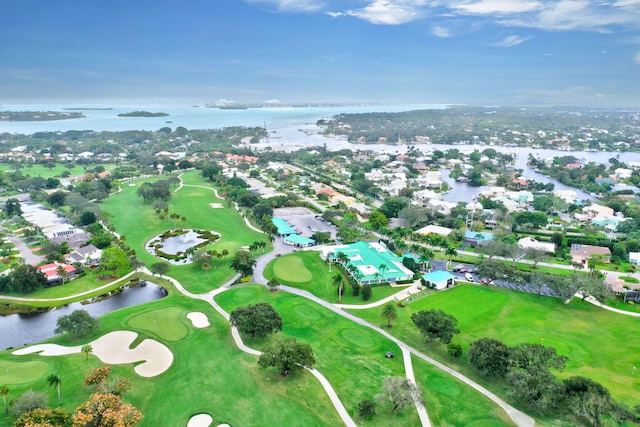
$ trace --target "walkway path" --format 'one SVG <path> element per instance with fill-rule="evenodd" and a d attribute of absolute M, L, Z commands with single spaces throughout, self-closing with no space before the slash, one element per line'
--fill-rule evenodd
<path fill-rule="evenodd" d="M 219 305 L 215 301 L 215 296 L 229 290 L 230 286 L 236 282 L 241 275 L 237 274 L 221 287 L 210 292 L 202 294 L 194 294 L 186 290 L 178 280 L 168 276 L 160 276 L 163 278 L 170 281 L 176 288 L 180 292 L 186 296 L 204 301 L 208 303 L 222 316 L 229 322 L 231 316 Z M 356 427 L 355 423 L 342 403 L 337 394 L 327 379 L 320 372 L 315 369 L 305 369 L 318 379 L 346 426 L 351 427 Z M 245 345 L 241 337 L 239 332 L 235 326 L 230 325 L 232 336 L 237 347 L 242 351 L 259 357 L 263 353 Z M 148 274 L 152 273 L 145 267 L 140 270 Z"/>

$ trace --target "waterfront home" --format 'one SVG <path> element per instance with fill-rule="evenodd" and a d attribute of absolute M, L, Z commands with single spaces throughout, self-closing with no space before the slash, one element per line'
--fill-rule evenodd
<path fill-rule="evenodd" d="M 557 197 L 561 198 L 561 199 L 570 204 L 572 204 L 576 202 L 578 198 L 577 193 L 575 190 L 556 190 L 553 194 Z"/>
<path fill-rule="evenodd" d="M 457 206 L 457 203 L 449 202 L 441 200 L 432 199 L 427 202 L 425 207 L 429 209 L 434 213 L 439 213 L 445 215 L 451 215 L 451 210 Z"/>
<path fill-rule="evenodd" d="M 442 200 L 442 195 L 432 190 L 426 189 L 425 190 L 415 191 L 411 199 L 421 206 L 425 207 L 428 201 L 432 199 L 438 200 Z"/>
<path fill-rule="evenodd" d="M 619 179 L 627 179 L 631 178 L 633 171 L 632 169 L 621 168 L 617 168 L 614 172 L 615 177 Z"/>

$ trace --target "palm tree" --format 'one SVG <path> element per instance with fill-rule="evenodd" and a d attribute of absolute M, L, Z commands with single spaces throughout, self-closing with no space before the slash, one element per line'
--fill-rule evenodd
<path fill-rule="evenodd" d="M 81 351 L 86 355 L 86 360 L 88 360 L 89 354 L 92 353 L 93 349 L 91 345 L 90 344 L 86 344 L 81 347 Z"/>
<path fill-rule="evenodd" d="M 380 278 L 381 280 L 382 274 L 378 271 L 377 270 L 374 274 L 374 278 L 378 283 L 379 284 L 380 282 Z"/>
<path fill-rule="evenodd" d="M 423 248 L 421 251 L 420 256 L 418 261 L 423 265 L 423 269 L 427 269 L 429 265 L 431 259 L 433 258 L 434 254 L 432 250 L 427 248 Z"/>
<path fill-rule="evenodd" d="M 9 414 L 7 403 L 7 401 L 6 399 L 9 392 L 9 388 L 8 385 L 4 384 L 5 385 L 0 385 L 0 395 L 2 395 L 4 403 L 6 415 L 8 416 Z"/>
<path fill-rule="evenodd" d="M 347 255 L 343 252 L 338 252 L 337 255 L 333 254 L 335 255 L 335 259 L 339 262 L 344 266 L 345 266 L 349 259 Z"/>
<path fill-rule="evenodd" d="M 58 265 L 56 269 L 57 274 L 62 280 L 62 284 L 64 285 L 65 280 L 68 276 L 68 273 L 63 265 Z"/>
<path fill-rule="evenodd" d="M 210 264 L 207 262 L 203 262 L 201 266 L 205 273 L 206 280 L 208 280 L 208 271 L 210 268 Z"/>
<path fill-rule="evenodd" d="M 445 252 L 445 256 L 448 256 L 449 258 L 447 265 L 447 269 L 449 267 L 452 261 L 452 258 L 457 255 L 457 251 L 455 247 L 451 246 L 450 246 L 446 248 Z"/>
<path fill-rule="evenodd" d="M 47 380 L 50 386 L 54 386 L 57 388 L 58 398 L 58 402 L 60 402 L 61 398 L 61 393 L 60 389 L 61 385 L 61 379 L 60 375 L 52 374 L 47 377 Z"/>
<path fill-rule="evenodd" d="M 332 282 L 333 282 L 334 286 L 338 286 L 339 302 L 342 302 L 342 295 L 344 288 L 344 279 L 342 275 L 343 274 L 337 273 L 333 278 Z"/>
<path fill-rule="evenodd" d="M 387 303 L 384 307 L 382 311 L 381 316 L 383 319 L 387 320 L 387 326 L 388 328 L 392 327 L 391 322 L 397 320 L 398 315 L 396 307 L 391 303 Z"/>
<path fill-rule="evenodd" d="M 382 278 L 384 278 L 384 275 L 387 270 L 388 270 L 388 266 L 386 264 L 382 263 L 378 266 L 378 269 L 381 273 Z"/>

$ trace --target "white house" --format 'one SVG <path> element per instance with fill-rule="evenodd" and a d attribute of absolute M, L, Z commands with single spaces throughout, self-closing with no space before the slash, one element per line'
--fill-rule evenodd
<path fill-rule="evenodd" d="M 555 192 L 554 190 L 554 195 L 562 199 L 566 202 L 570 204 L 572 204 L 576 202 L 578 198 L 577 193 L 575 190 L 556 190 Z"/>
<path fill-rule="evenodd" d="M 536 249 L 545 252 L 553 253 L 555 250 L 555 244 L 550 242 L 542 242 L 530 237 L 526 237 L 519 240 L 518 243 L 519 246 L 525 249 Z"/>
<path fill-rule="evenodd" d="M 446 215 L 450 215 L 452 209 L 458 205 L 456 203 L 439 200 L 432 199 L 427 202 L 425 207 L 429 209 L 435 213 L 440 213 Z"/>
<path fill-rule="evenodd" d="M 65 256 L 65 261 L 71 264 L 77 262 L 85 266 L 88 266 L 94 264 L 98 264 L 102 255 L 102 251 L 93 245 L 86 245 L 88 246 L 81 247 L 76 250 Z"/>
<path fill-rule="evenodd" d="M 621 168 L 617 168 L 614 172 L 615 177 L 619 179 L 627 179 L 631 178 L 633 171 L 632 169 Z"/>

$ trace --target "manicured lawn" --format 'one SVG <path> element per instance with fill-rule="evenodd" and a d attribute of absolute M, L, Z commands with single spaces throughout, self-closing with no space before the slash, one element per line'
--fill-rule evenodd
<path fill-rule="evenodd" d="M 631 338 L 638 324 L 638 318 L 608 312 L 576 299 L 566 307 L 557 299 L 499 289 L 468 285 L 460 285 L 445 292 L 440 292 L 416 301 L 405 308 L 398 310 L 399 318 L 390 332 L 409 344 L 455 367 L 503 396 L 505 391 L 479 377 L 466 362 L 466 352 L 470 343 L 482 337 L 493 337 L 511 346 L 522 342 L 539 343 L 555 347 L 558 353 L 569 358 L 565 371 L 557 374 L 561 377 L 580 375 L 588 377 L 606 386 L 615 398 L 632 406 L 640 400 L 640 386 L 631 373 L 632 367 L 638 365 L 637 356 L 640 352 L 640 341 Z M 453 339 L 461 344 L 465 352 L 460 362 L 451 361 L 443 345 L 427 344 L 410 319 L 412 313 L 428 309 L 440 309 L 455 316 L 458 320 L 461 333 Z M 373 323 L 379 323 L 381 308 L 351 311 Z"/>
<path fill-rule="evenodd" d="M 280 283 L 309 291 L 316 296 L 332 303 L 338 303 L 337 287 L 333 285 L 333 277 L 337 274 L 341 274 L 339 269 L 334 265 L 330 267 L 323 262 L 317 251 L 300 251 L 279 257 L 270 262 L 265 269 L 264 274 L 267 279 L 276 278 Z M 369 301 L 363 301 L 361 296 L 352 297 L 352 289 L 345 279 L 345 285 L 342 304 L 366 304 L 377 301 L 401 291 L 403 287 L 373 286 L 371 297 Z"/>
<path fill-rule="evenodd" d="M 304 298 L 282 292 L 271 292 L 262 287 L 254 285 L 236 288 L 219 295 L 216 299 L 228 313 L 248 303 L 269 302 L 283 318 L 284 327 L 280 335 L 296 337 L 299 341 L 308 343 L 313 349 L 317 363 L 316 368 L 325 375 L 352 416 L 356 414 L 358 402 L 364 399 L 370 399 L 379 392 L 384 378 L 388 376 L 404 376 L 404 367 L 398 346 L 371 330 L 358 325 Z M 415 409 L 410 408 L 395 417 L 383 412 L 365 424 L 370 425 L 419 425 L 418 416 Z M 246 343 L 254 348 L 263 349 L 273 338 L 265 339 L 247 339 Z M 391 359 L 383 357 L 388 350 L 399 356 Z"/>
<path fill-rule="evenodd" d="M 404 375 L 401 353 L 397 346 L 372 330 L 356 324 L 304 298 L 281 292 L 270 292 L 259 286 L 243 286 L 218 295 L 215 300 L 228 311 L 249 303 L 269 302 L 283 318 L 283 335 L 292 336 L 309 344 L 313 349 L 318 363 L 317 367 L 329 380 L 338 393 L 348 411 L 353 415 L 357 410 L 357 403 L 363 399 L 372 399 L 379 391 L 384 377 L 390 375 Z M 425 399 L 428 413 L 434 426 L 459 425 L 497 426 L 512 425 L 503 411 L 474 390 L 428 364 L 413 357 L 414 370 Z M 415 409 L 396 416 L 390 416 L 390 407 L 380 404 L 377 411 L 378 415 L 370 421 L 356 419 L 357 424 L 370 425 L 419 425 Z M 246 344 L 261 349 L 270 339 L 245 339 Z M 397 356 L 392 359 L 385 359 L 384 354 L 390 350 Z M 488 424 L 484 420 L 491 420 L 494 424 Z"/>
<path fill-rule="evenodd" d="M 179 228 L 207 229 L 221 233 L 222 237 L 208 248 L 221 252 L 225 249 L 229 251 L 229 255 L 219 260 L 214 260 L 207 274 L 198 265 L 192 264 L 177 266 L 173 265 L 169 274 L 177 279 L 190 291 L 200 293 L 219 287 L 231 278 L 236 273 L 229 267 L 234 254 L 243 246 L 247 246 L 257 241 L 265 241 L 269 245 L 264 249 L 269 252 L 271 245 L 267 236 L 249 229 L 234 208 L 227 207 L 226 201 L 215 197 L 214 192 L 205 188 L 185 187 L 172 194 L 172 199 L 169 203 L 170 211 L 186 217 L 186 223 L 180 222 Z M 113 215 L 111 220 L 118 233 L 126 237 L 126 243 L 135 249 L 138 257 L 148 266 L 161 260 L 145 251 L 144 244 L 151 238 L 173 227 L 172 220 L 159 220 L 150 202 L 146 203 L 135 194 L 142 181 L 135 181 L 135 186 L 124 185 L 122 192 L 102 202 L 102 208 Z M 197 171 L 185 173 L 185 180 L 209 187 L 208 182 L 197 175 Z M 221 203 L 223 208 L 211 208 L 210 203 Z M 263 254 L 261 249 L 257 255 Z"/>
<path fill-rule="evenodd" d="M 85 170 L 85 166 L 77 165 L 70 169 L 60 163 L 56 163 L 53 169 L 46 168 L 41 164 L 30 164 L 20 169 L 23 175 L 27 176 L 35 177 L 39 176 L 45 178 L 54 177 L 58 177 L 65 171 L 69 171 L 72 176 L 82 175 L 86 173 Z M 0 164 L 0 171 L 12 170 L 12 166 L 8 164 Z M 106 170 L 110 170 L 114 168 L 115 164 L 105 164 L 103 165 Z M 86 169 L 93 169 L 99 165 L 87 165 Z"/>
<path fill-rule="evenodd" d="M 140 333 L 139 341 L 145 338 L 157 339 L 170 348 L 174 355 L 174 362 L 170 369 L 157 377 L 145 378 L 138 376 L 133 370 L 133 365 L 113 365 L 113 375 L 126 377 L 132 382 L 132 389 L 124 398 L 139 408 L 145 416 L 139 426 L 185 426 L 190 416 L 204 412 L 214 416 L 214 425 L 225 422 L 234 425 L 340 425 L 341 421 L 321 386 L 312 375 L 302 372 L 285 379 L 277 375 L 270 375 L 257 367 L 257 359 L 238 350 L 231 338 L 228 324 L 206 303 L 181 297 L 168 297 L 160 301 L 116 311 L 102 318 L 100 330 L 84 341 L 75 341 L 63 336 L 48 340 L 65 345 L 79 345 L 113 330 L 130 329 Z M 62 408 L 72 410 L 86 400 L 92 391 L 82 385 L 83 374 L 87 369 L 102 365 L 94 355 L 86 362 L 84 354 L 53 357 L 43 357 L 35 355 L 15 356 L 5 351 L 0 353 L 0 368 L 26 370 L 35 373 L 13 379 L 0 376 L 1 383 L 8 383 L 10 390 L 8 400 L 15 399 L 29 389 L 46 393 L 52 406 L 57 404 L 56 390 L 45 381 L 48 374 L 56 373 L 62 377 Z M 172 331 L 171 340 L 161 338 L 159 315 L 171 317 L 165 322 L 178 322 L 188 332 L 181 338 Z M 208 316 L 211 326 L 203 329 L 195 329 L 185 315 L 193 311 L 203 312 Z M 0 421 L 2 427 L 12 425 L 13 418 L 2 415 Z"/>
<path fill-rule="evenodd" d="M 428 413 L 432 426 L 462 426 L 485 427 L 512 426 L 513 422 L 502 409 L 473 389 L 437 368 L 426 362 L 414 356 L 412 360 L 416 381 L 425 400 Z"/>

